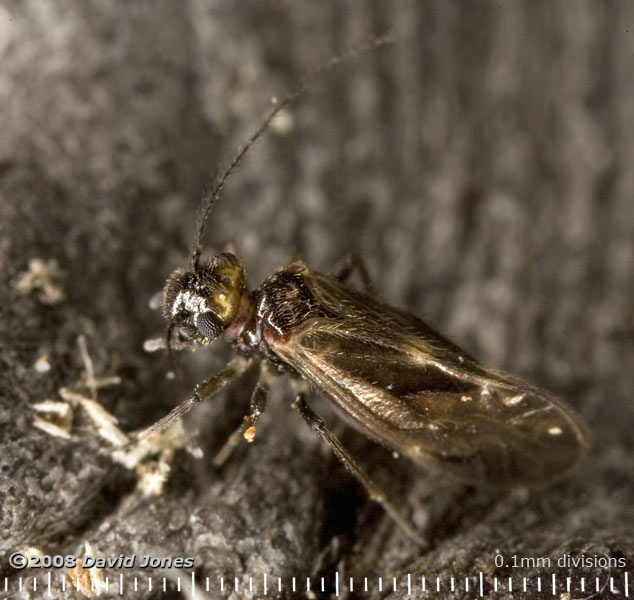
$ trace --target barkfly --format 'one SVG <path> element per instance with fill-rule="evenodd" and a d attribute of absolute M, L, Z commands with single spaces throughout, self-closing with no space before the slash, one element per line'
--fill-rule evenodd
<path fill-rule="evenodd" d="M 191 397 L 137 436 L 138 441 L 168 427 L 199 402 L 210 397 L 244 373 L 253 362 L 260 362 L 261 374 L 251 398 L 249 411 L 239 429 L 231 436 L 214 462 L 221 464 L 242 435 L 252 441 L 256 424 L 265 407 L 272 372 L 287 374 L 327 397 L 349 424 L 368 437 L 423 466 L 436 466 L 468 483 L 501 486 L 538 486 L 563 477 L 579 466 L 590 446 L 590 434 L 575 412 L 552 394 L 507 374 L 481 364 L 415 316 L 343 284 L 350 273 L 357 268 L 369 291 L 369 281 L 362 262 L 350 258 L 336 275 L 329 276 L 313 271 L 300 259 L 280 268 L 253 291 L 248 290 L 245 268 L 235 253 L 225 252 L 201 261 L 202 242 L 210 212 L 232 171 L 278 113 L 304 91 L 310 78 L 347 58 L 391 42 L 391 35 L 373 39 L 323 64 L 268 114 L 215 185 L 204 196 L 189 269 L 178 269 L 167 278 L 161 308 L 167 324 L 165 344 L 168 350 L 207 345 L 220 337 L 232 345 L 237 354 L 224 370 L 196 386 Z M 410 537 L 421 540 L 384 493 L 375 485 L 307 403 L 304 388 L 296 396 L 295 405 L 305 422 L 325 440 L 343 463 Z"/>

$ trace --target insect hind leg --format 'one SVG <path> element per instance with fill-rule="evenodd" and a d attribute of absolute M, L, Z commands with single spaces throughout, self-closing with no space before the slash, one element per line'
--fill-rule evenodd
<path fill-rule="evenodd" d="M 342 282 L 346 281 L 351 274 L 356 270 L 359 274 L 363 286 L 367 294 L 373 295 L 374 289 L 366 264 L 361 257 L 355 254 L 349 254 L 339 265 L 337 268 L 334 276 L 338 281 Z"/>
<path fill-rule="evenodd" d="M 260 374 L 259 379 L 252 393 L 250 400 L 249 409 L 242 422 L 236 429 L 227 439 L 223 446 L 213 459 L 213 463 L 215 467 L 220 467 L 226 462 L 243 437 L 249 442 L 252 442 L 255 434 L 255 425 L 266 408 L 270 383 L 272 377 L 266 362 L 260 362 Z M 249 430 L 252 430 L 248 435 Z"/>
<path fill-rule="evenodd" d="M 389 500 L 385 493 L 361 468 L 335 435 L 327 428 L 322 418 L 313 411 L 306 403 L 304 393 L 298 392 L 294 405 L 299 411 L 306 424 L 315 432 L 329 445 L 336 456 L 343 464 L 357 479 L 363 485 L 371 500 L 379 503 L 386 512 L 408 537 L 422 547 L 427 546 L 427 542 L 416 533 L 407 520 Z"/>

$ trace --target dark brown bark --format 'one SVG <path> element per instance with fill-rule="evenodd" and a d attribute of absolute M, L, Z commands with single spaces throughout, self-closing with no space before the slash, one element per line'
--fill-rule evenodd
<path fill-rule="evenodd" d="M 0 449 L 0 556 L 33 545 L 50 554 L 76 553 L 87 540 L 104 556 L 144 552 L 195 557 L 197 574 L 213 578 L 304 577 L 337 567 L 360 577 L 394 572 L 418 559 L 414 573 L 459 578 L 483 569 L 487 577 L 533 577 L 546 569 L 495 569 L 494 554 L 560 558 L 564 553 L 628 557 L 630 572 L 634 558 L 632 373 L 634 362 L 634 5 L 629 2 L 467 2 L 453 1 L 343 2 L 67 1 L 57 3 L 4 1 L 0 7 Z M 420 554 L 383 517 L 289 407 L 292 391 L 280 382 L 252 446 L 239 449 L 225 468 L 214 471 L 209 461 L 247 408 L 250 380 L 198 410 L 192 421 L 207 455 L 201 461 L 179 453 L 164 493 L 125 513 L 135 477 L 110 461 L 108 448 L 77 408 L 70 442 L 34 429 L 32 405 L 76 384 L 83 372 L 76 337 L 84 333 L 98 376 L 119 374 L 122 384 L 100 390 L 99 400 L 128 429 L 144 426 L 168 412 L 199 380 L 220 369 L 229 353 L 219 346 L 181 359 L 185 371 L 180 384 L 166 380 L 167 359 L 142 352 L 143 341 L 160 333 L 163 324 L 147 303 L 174 268 L 185 264 L 203 184 L 229 161 L 276 96 L 282 96 L 308 69 L 367 35 L 391 29 L 400 41 L 345 64 L 318 80 L 289 112 L 288 131 L 279 123 L 253 148 L 227 187 L 206 235 L 210 248 L 233 240 L 241 249 L 253 286 L 297 253 L 315 270 L 328 271 L 348 252 L 365 257 L 380 297 L 420 315 L 475 356 L 556 393 L 581 412 L 595 434 L 594 450 L 581 472 L 551 489 L 502 493 L 471 489 L 416 469 L 342 427 L 323 400 L 311 402 L 371 472 L 412 515 L 413 523 L 430 538 L 432 548 Z M 16 284 L 32 258 L 57 259 L 65 299 L 49 306 L 37 290 L 22 296 Z M 562 576 L 606 576 L 606 570 L 555 570 Z M 32 365 L 46 354 L 52 370 L 40 375 Z M 2 573 L 14 587 L 17 575 L 2 558 Z"/>

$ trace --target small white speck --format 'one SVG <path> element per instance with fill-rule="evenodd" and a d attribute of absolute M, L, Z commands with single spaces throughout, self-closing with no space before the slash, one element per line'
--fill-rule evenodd
<path fill-rule="evenodd" d="M 434 431 L 438 431 L 439 429 L 439 428 L 436 424 L 430 423 L 427 426 L 429 430 Z"/>
<path fill-rule="evenodd" d="M 295 124 L 293 115 L 289 111 L 283 110 L 276 117 L 271 124 L 271 128 L 274 133 L 281 136 L 288 135 L 293 129 Z"/>
<path fill-rule="evenodd" d="M 148 305 L 151 310 L 157 310 L 161 308 L 163 299 L 163 291 L 159 291 L 152 296 L 149 301 Z"/>
<path fill-rule="evenodd" d="M 37 373 L 43 374 L 48 372 L 52 369 L 48 359 L 47 355 L 44 355 L 38 358 L 34 364 L 34 368 Z"/>
<path fill-rule="evenodd" d="M 201 448 L 197 447 L 193 447 L 193 448 L 188 447 L 187 449 L 191 456 L 198 459 L 202 459 L 204 455 L 204 454 Z"/>
<path fill-rule="evenodd" d="M 548 429 L 548 433 L 551 435 L 561 435 L 563 432 L 561 428 L 557 426 L 556 426 Z"/>
<path fill-rule="evenodd" d="M 468 402 L 472 401 L 472 397 L 470 396 L 464 395 L 461 397 L 461 401 L 464 402 Z"/>
<path fill-rule="evenodd" d="M 518 404 L 522 402 L 525 398 L 525 394 L 519 394 L 503 400 L 503 403 L 508 406 L 513 406 Z"/>
<path fill-rule="evenodd" d="M 480 393 L 481 398 L 485 399 L 489 399 L 491 397 L 491 393 L 488 387 L 488 384 L 485 384 L 482 389 Z"/>
<path fill-rule="evenodd" d="M 149 339 L 144 342 L 143 347 L 144 351 L 149 353 L 157 351 L 166 348 L 166 344 L 164 336 L 159 338 L 155 338 Z"/>

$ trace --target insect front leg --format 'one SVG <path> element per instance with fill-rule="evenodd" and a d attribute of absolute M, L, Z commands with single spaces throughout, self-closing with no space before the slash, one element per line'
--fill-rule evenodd
<path fill-rule="evenodd" d="M 335 273 L 335 277 L 338 281 L 343 282 L 352 274 L 354 270 L 357 270 L 366 293 L 373 295 L 374 293 L 374 289 L 365 263 L 362 258 L 355 254 L 349 254 L 338 267 Z"/>
<path fill-rule="evenodd" d="M 260 361 L 260 376 L 251 396 L 248 413 L 244 416 L 243 421 L 239 426 L 229 437 L 221 449 L 217 454 L 213 460 L 214 466 L 219 467 L 224 464 L 243 437 L 249 442 L 252 442 L 255 434 L 255 425 L 265 410 L 272 376 L 266 362 Z"/>
<path fill-rule="evenodd" d="M 139 442 L 168 428 L 175 422 L 179 420 L 192 409 L 195 405 L 204 400 L 213 396 L 224 387 L 242 375 L 251 363 L 253 359 L 237 356 L 230 361 L 227 367 L 214 376 L 198 384 L 189 398 L 177 406 L 164 417 L 147 428 L 137 434 L 135 441 Z"/>
<path fill-rule="evenodd" d="M 295 405 L 308 426 L 325 440 L 337 457 L 343 464 L 357 479 L 363 485 L 371 500 L 380 504 L 387 513 L 408 537 L 424 548 L 428 543 L 418 535 L 397 508 L 389 501 L 387 496 L 380 487 L 371 480 L 337 438 L 326 426 L 322 418 L 313 411 L 306 403 L 304 393 L 299 392 L 295 401 Z"/>

